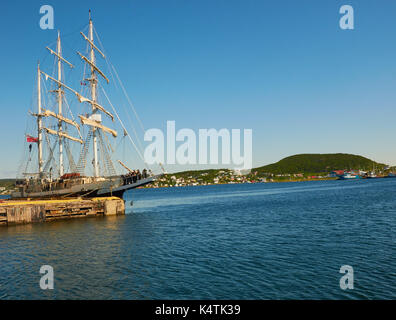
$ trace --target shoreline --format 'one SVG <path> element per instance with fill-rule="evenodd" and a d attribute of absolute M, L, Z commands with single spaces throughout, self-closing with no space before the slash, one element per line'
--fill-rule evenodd
<path fill-rule="evenodd" d="M 292 183 L 301 182 L 326 181 L 330 181 L 341 180 L 335 177 L 325 177 L 327 178 L 307 179 L 293 179 L 287 180 L 265 181 L 243 182 L 227 183 L 223 183 L 219 182 L 219 183 L 196 184 L 178 185 L 156 186 L 147 185 L 140 187 L 135 188 L 137 189 L 150 189 L 169 188 L 192 187 L 205 186 L 228 185 L 251 184 L 260 184 L 283 183 L 287 183 L 294 182 Z M 12 191 L 5 193 L 1 193 L 0 196 L 10 196 Z M 364 178 L 362 179 L 349 179 L 352 180 L 367 180 Z M 386 177 L 377 177 L 374 179 L 382 179 Z"/>
<path fill-rule="evenodd" d="M 138 189 L 148 189 L 169 188 L 190 187 L 208 186 L 227 185 L 231 185 L 252 184 L 265 184 L 278 183 L 299 182 L 303 182 L 324 181 L 329 181 L 340 180 L 337 178 L 320 178 L 316 179 L 302 179 L 304 180 L 299 179 L 289 180 L 269 181 L 263 182 L 259 181 L 253 182 L 229 183 L 218 183 L 198 184 L 178 185 L 177 187 L 176 185 L 170 186 L 152 186 L 148 185 L 141 187 L 135 188 Z"/>

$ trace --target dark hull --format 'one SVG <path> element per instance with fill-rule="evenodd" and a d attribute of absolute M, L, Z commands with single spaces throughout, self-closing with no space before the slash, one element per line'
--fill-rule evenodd
<path fill-rule="evenodd" d="M 146 185 L 152 182 L 154 177 L 138 180 L 136 183 L 134 183 L 123 185 L 114 189 L 108 188 L 104 188 L 98 189 L 95 193 L 95 197 L 100 197 L 115 196 L 121 198 L 122 198 L 124 193 L 129 190 L 132 189 Z"/>
<path fill-rule="evenodd" d="M 54 190 L 36 191 L 32 191 L 22 190 L 11 195 L 11 199 L 33 198 L 48 199 L 60 198 L 77 197 L 89 198 L 102 197 L 115 196 L 122 198 L 124 193 L 128 190 L 149 184 L 158 176 L 154 176 L 138 180 L 136 182 L 125 184 L 121 178 L 114 179 L 103 181 L 87 184 L 82 184 L 74 185 L 68 188 L 62 188 Z"/>

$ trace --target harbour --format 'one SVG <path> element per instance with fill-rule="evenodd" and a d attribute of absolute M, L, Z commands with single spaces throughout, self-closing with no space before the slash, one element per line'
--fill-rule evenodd
<path fill-rule="evenodd" d="M 59 220 L 48 223 L 23 224 L 0 229 L 0 259 L 3 271 L 0 275 L 0 299 L 130 299 L 134 300 L 157 299 L 394 299 L 396 290 L 394 280 L 396 267 L 394 257 L 396 221 L 395 214 L 396 179 L 358 179 L 347 182 L 334 180 L 291 183 L 241 184 L 152 189 L 138 189 L 125 194 L 125 215 L 100 218 Z M 41 290 L 38 284 L 41 275 L 38 271 L 42 265 L 51 265 L 54 269 L 54 290 Z M 340 265 L 353 265 L 355 278 L 353 290 L 340 290 Z"/>
<path fill-rule="evenodd" d="M 99 302 L 99 308 L 93 308 L 90 301 L 119 300 L 129 313 L 144 319 L 193 318 L 249 318 L 269 313 L 265 304 L 273 304 L 276 312 L 290 311 L 296 315 L 290 305 L 303 305 L 310 300 L 396 300 L 396 154 L 393 149 L 395 132 L 396 43 L 393 39 L 396 4 L 355 1 L 351 5 L 332 2 L 268 1 L 126 1 L 114 4 L 107 1 L 73 1 L 52 3 L 7 1 L 2 7 L 3 42 L 0 108 L 2 112 L 0 174 L 0 300 L 14 312 L 24 309 L 32 314 L 48 309 L 36 300 L 86 301 L 87 307 L 102 314 L 109 304 Z M 21 308 L 26 299 L 36 301 L 26 308 Z M 285 309 L 277 300 L 290 300 Z M 65 308 L 75 316 L 75 309 Z"/>

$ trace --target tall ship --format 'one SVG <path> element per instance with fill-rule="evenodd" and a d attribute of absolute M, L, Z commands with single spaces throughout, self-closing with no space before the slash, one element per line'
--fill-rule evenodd
<path fill-rule="evenodd" d="M 113 66 L 108 63 L 99 39 L 99 44 L 95 41 L 98 37 L 89 11 L 89 24 L 80 32 L 82 45 L 85 46 L 85 53 L 75 51 L 83 75 L 79 82 L 79 87 L 68 84 L 65 78 L 65 67 L 70 74 L 76 67 L 62 53 L 60 32 L 53 47 L 46 47 L 48 56 L 52 56 L 54 60 L 52 73 L 42 70 L 39 62 L 37 68 L 37 107 L 35 112 L 30 111 L 30 124 L 34 123 L 34 128 L 26 131 L 27 154 L 23 157 L 16 182 L 16 192 L 11 194 L 11 199 L 32 198 L 50 198 L 123 196 L 124 192 L 153 182 L 158 176 L 148 169 L 130 169 L 126 163 L 113 159 L 119 155 L 115 149 L 116 139 L 129 140 L 136 147 L 136 142 L 132 140 L 121 116 L 111 102 L 102 83 L 109 84 L 110 80 L 98 65 L 96 58 L 99 56 L 107 66 L 113 80 L 117 77 L 123 93 L 134 108 Z M 69 100 L 74 100 L 77 111 L 73 112 Z M 100 101 L 99 97 L 106 98 L 108 107 Z M 141 150 L 135 149 L 144 163 Z M 122 171 L 117 173 L 115 163 Z M 120 138 L 119 129 L 123 132 Z"/>

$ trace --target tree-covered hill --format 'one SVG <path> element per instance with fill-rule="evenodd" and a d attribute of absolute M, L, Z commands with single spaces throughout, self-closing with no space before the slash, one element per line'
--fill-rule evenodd
<path fill-rule="evenodd" d="M 13 187 L 15 183 L 15 179 L 0 179 L 0 187 L 4 187 L 7 188 L 11 186 Z"/>
<path fill-rule="evenodd" d="M 358 170 L 373 170 L 373 166 L 376 169 L 383 169 L 384 164 L 377 163 L 369 159 L 362 156 L 349 154 L 337 153 L 335 154 L 300 154 L 287 157 L 275 163 L 257 168 L 256 168 L 251 171 L 258 171 L 259 174 L 266 173 L 280 174 L 291 173 L 311 173 L 330 172 L 334 170 L 349 170 L 353 169 Z"/>

